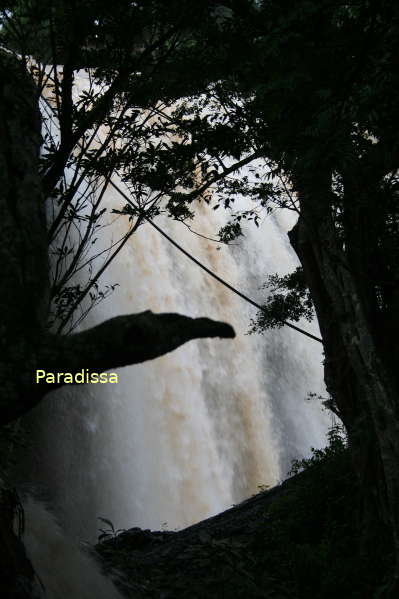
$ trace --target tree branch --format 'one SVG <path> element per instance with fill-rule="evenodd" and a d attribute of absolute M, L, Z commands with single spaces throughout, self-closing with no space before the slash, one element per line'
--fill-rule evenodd
<path fill-rule="evenodd" d="M 45 348 L 42 368 L 54 372 L 80 372 L 82 368 L 97 372 L 139 363 L 156 358 L 170 352 L 190 340 L 209 337 L 234 338 L 236 333 L 229 324 L 205 318 L 192 318 L 174 313 L 155 314 L 148 310 L 137 314 L 117 316 L 83 332 L 67 336 L 57 336 L 51 344 Z M 46 385 L 44 390 L 62 386 L 62 384 Z"/>
<path fill-rule="evenodd" d="M 62 140 L 59 149 L 54 157 L 54 161 L 52 165 L 42 178 L 43 193 L 47 197 L 54 188 L 61 176 L 64 170 L 70 154 L 75 146 L 88 130 L 97 122 L 102 122 L 105 116 L 111 108 L 115 98 L 125 87 L 131 75 L 135 70 L 139 70 L 144 60 L 151 56 L 151 54 L 166 42 L 177 31 L 177 26 L 174 26 L 152 44 L 143 50 L 140 56 L 134 61 L 124 65 L 120 69 L 113 81 L 103 95 L 98 98 L 90 111 L 81 111 L 80 117 L 77 123 L 74 131 L 71 130 L 69 135 Z M 133 101 L 134 93 L 130 93 L 130 100 Z M 61 105 L 61 114 L 63 109 Z"/>
<path fill-rule="evenodd" d="M 3 398 L 0 414 L 0 424 L 7 424 L 33 409 L 47 393 L 66 384 L 63 376 L 66 372 L 74 375 L 81 372 L 100 373 L 104 371 L 142 362 L 156 358 L 172 351 L 190 340 L 202 338 L 235 338 L 235 331 L 229 324 L 205 318 L 192 318 L 174 313 L 153 314 L 150 310 L 137 314 L 118 316 L 86 331 L 67 336 L 47 335 L 37 342 L 36 353 L 31 358 L 28 368 L 10 373 L 10 379 L 13 383 L 12 399 Z M 55 374 L 55 381 L 47 383 L 44 377 L 37 382 L 37 370 Z M 63 374 L 58 380 L 57 373 Z"/>
<path fill-rule="evenodd" d="M 185 201 L 191 202 L 201 196 L 201 194 L 212 186 L 213 184 L 218 182 L 237 170 L 250 163 L 254 160 L 258 158 L 262 157 L 263 153 L 260 151 L 255 151 L 255 152 L 235 163 L 234 164 L 213 176 L 198 188 L 186 194 L 179 194 L 184 196 Z"/>

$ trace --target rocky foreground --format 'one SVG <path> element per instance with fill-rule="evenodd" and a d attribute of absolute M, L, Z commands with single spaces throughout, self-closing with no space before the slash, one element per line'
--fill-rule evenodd
<path fill-rule="evenodd" d="M 358 558 L 358 536 L 352 517 L 357 495 L 355 483 L 345 451 L 315 460 L 311 467 L 274 488 L 264 491 L 222 513 L 180 531 L 153 532 L 134 528 L 100 542 L 95 549 L 107 573 L 113 576 L 119 588 L 127 597 L 167 599 L 190 598 L 253 598 L 364 597 L 372 595 L 359 594 L 358 582 L 363 593 L 368 585 L 367 568 Z"/>

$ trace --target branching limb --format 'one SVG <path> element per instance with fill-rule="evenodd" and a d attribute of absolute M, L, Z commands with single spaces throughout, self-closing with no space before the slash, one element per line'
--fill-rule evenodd
<path fill-rule="evenodd" d="M 75 374 L 87 369 L 91 372 L 100 373 L 104 371 L 142 362 L 156 358 L 172 351 L 190 340 L 202 338 L 235 338 L 235 332 L 229 324 L 205 318 L 193 318 L 173 313 L 154 314 L 150 310 L 137 314 L 118 316 L 86 331 L 71 335 L 47 335 L 40 339 L 31 351 L 25 369 L 20 362 L 9 365 L 8 388 L 0 389 L 0 425 L 11 422 L 34 408 L 48 392 L 67 384 L 64 380 L 64 373 Z M 37 382 L 37 370 L 54 373 L 54 381 L 46 382 L 44 377 Z"/>
<path fill-rule="evenodd" d="M 170 352 L 190 340 L 209 337 L 234 338 L 236 333 L 229 324 L 205 318 L 192 318 L 174 313 L 155 314 L 148 310 L 137 314 L 118 316 L 86 331 L 71 335 L 55 337 L 44 349 L 40 368 L 53 372 L 68 372 L 75 373 L 87 368 L 91 371 L 100 372 L 153 359 Z M 44 384 L 43 394 L 53 388 L 62 386 L 63 382 L 54 385 Z"/>

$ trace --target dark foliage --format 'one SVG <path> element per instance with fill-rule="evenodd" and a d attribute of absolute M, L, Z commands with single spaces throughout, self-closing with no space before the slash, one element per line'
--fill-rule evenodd
<path fill-rule="evenodd" d="M 294 272 L 284 276 L 280 276 L 276 274 L 268 276 L 267 281 L 262 288 L 268 290 L 270 294 L 262 308 L 258 313 L 256 319 L 251 322 L 251 333 L 257 332 L 261 333 L 269 328 L 282 327 L 286 319 L 297 322 L 302 318 L 304 318 L 309 321 L 314 318 L 314 309 L 309 289 L 308 289 L 302 268 L 298 267 Z"/>
<path fill-rule="evenodd" d="M 383 584 L 385 559 L 389 552 L 389 545 L 380 546 L 378 560 L 360 552 L 361 534 L 358 517 L 359 489 L 350 461 L 350 457 L 339 426 L 330 430 L 328 446 L 323 450 L 314 450 L 311 458 L 292 464 L 295 475 L 281 486 L 261 494 L 215 517 L 180 532 L 154 532 L 132 529 L 97 545 L 97 552 L 101 556 L 107 570 L 111 567 L 120 569 L 126 578 L 119 583 L 128 596 L 155 598 L 160 596 L 182 598 L 247 598 L 334 599 L 339 596 L 348 599 L 362 599 L 369 596 L 372 589 Z"/>

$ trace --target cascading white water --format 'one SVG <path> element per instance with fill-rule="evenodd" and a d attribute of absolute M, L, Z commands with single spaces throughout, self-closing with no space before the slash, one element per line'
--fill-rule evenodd
<path fill-rule="evenodd" d="M 121 284 L 112 296 L 95 308 L 83 322 L 82 329 L 119 314 L 138 312 L 148 309 L 158 312 L 178 312 L 191 316 L 206 316 L 231 323 L 238 334 L 234 340 L 203 340 L 190 342 L 172 353 L 147 363 L 120 369 L 118 385 L 92 385 L 64 388 L 47 397 L 25 420 L 28 431 L 28 458 L 24 454 L 18 475 L 30 492 L 47 499 L 66 533 L 73 538 L 96 541 L 99 526 L 98 515 L 110 519 L 116 527 L 181 528 L 224 509 L 256 492 L 259 486 L 272 486 L 287 475 L 291 459 L 309 454 L 310 446 L 324 446 L 328 417 L 317 404 L 304 399 L 308 392 L 322 393 L 321 345 L 287 328 L 271 331 L 262 336 L 246 334 L 255 309 L 202 271 L 146 224 L 137 231 L 103 275 L 100 284 Z M 269 273 L 287 274 L 297 263 L 285 234 L 293 224 L 290 213 L 281 212 L 267 216 L 259 229 L 252 225 L 247 226 L 244 237 L 227 247 L 194 235 L 180 223 L 159 217 L 156 222 L 208 267 L 258 302 L 263 298 L 259 288 Z M 193 229 L 212 238 L 226 221 L 226 214 L 198 204 Z M 36 527 L 26 539 L 34 565 L 51 554 L 51 545 Z M 125 234 L 127 221 L 120 217 L 112 226 L 101 230 L 101 247 Z M 38 504 L 30 502 L 35 520 L 41 513 L 55 541 L 62 545 L 57 528 Z M 104 199 L 107 208 L 121 207 L 121 198 L 109 187 Z M 75 567 L 82 573 L 86 566 L 83 558 Z M 56 123 L 50 124 L 52 136 L 57 137 Z M 83 74 L 76 84 L 84 88 L 85 80 Z M 50 577 L 48 585 L 63 585 Z"/>
<path fill-rule="evenodd" d="M 234 340 L 202 340 L 192 342 L 152 362 L 120 369 L 118 385 L 89 385 L 59 390 L 47 398 L 33 415 L 35 430 L 29 481 L 48 491 L 64 527 L 75 537 L 95 540 L 99 524 L 96 516 L 106 516 L 118 527 L 181 528 L 224 509 L 257 492 L 258 486 L 273 485 L 286 476 L 291 458 L 307 455 L 311 446 L 323 446 L 328 419 L 319 406 L 303 400 L 309 391 L 322 392 L 321 356 L 319 344 L 287 328 L 268 332 L 264 336 L 246 335 L 254 309 L 199 269 L 147 224 L 139 229 L 103 276 L 102 283 L 121 283 L 113 296 L 99 305 L 83 322 L 85 328 L 116 315 L 150 309 L 156 312 L 178 312 L 192 316 L 206 316 L 231 323 L 238 334 Z M 270 272 L 288 273 L 297 264 L 284 233 L 293 223 L 282 213 L 266 217 L 259 230 L 249 224 L 238 245 L 226 247 L 194 235 L 179 223 L 159 217 L 158 223 L 207 266 L 256 300 L 262 298 L 258 289 Z M 225 220 L 223 213 L 215 212 L 205 205 L 198 205 L 193 228 L 206 235 L 214 235 Z M 102 233 L 115 238 L 125 230 L 128 223 L 121 218 Z M 106 200 L 109 207 L 121 205 L 116 192 L 109 189 Z"/>
<path fill-rule="evenodd" d="M 123 599 L 109 577 L 102 574 L 99 565 L 92 556 L 80 549 L 74 541 L 65 534 L 50 511 L 42 504 L 28 498 L 24 503 L 24 507 L 26 530 L 23 538 L 28 558 L 33 565 L 36 576 L 35 581 L 36 585 L 34 597 L 42 597 L 46 599 L 65 599 L 69 598 L 80 599 Z"/>

